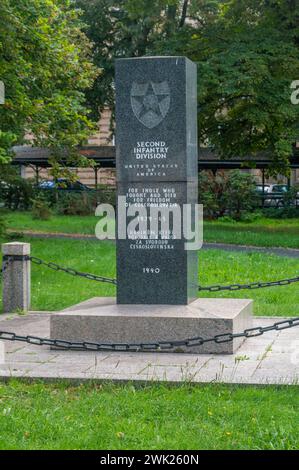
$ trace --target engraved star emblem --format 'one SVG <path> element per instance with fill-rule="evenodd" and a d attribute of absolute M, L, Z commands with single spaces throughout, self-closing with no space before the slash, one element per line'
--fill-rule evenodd
<path fill-rule="evenodd" d="M 145 95 L 142 97 L 134 97 L 140 100 L 140 103 L 142 103 L 142 107 L 139 115 L 140 119 L 146 112 L 152 111 L 158 115 L 160 117 L 162 116 L 162 112 L 160 106 L 160 102 L 162 102 L 168 95 L 164 93 L 155 93 L 155 91 L 153 87 L 152 82 L 150 82 Z"/>
<path fill-rule="evenodd" d="M 149 82 L 145 84 L 139 84 L 134 82 L 132 86 L 131 95 L 131 103 L 133 111 L 138 120 L 143 123 L 147 128 L 152 128 L 159 124 L 164 118 L 169 110 L 170 100 L 170 95 L 168 83 L 166 82 L 159 83 Z"/>

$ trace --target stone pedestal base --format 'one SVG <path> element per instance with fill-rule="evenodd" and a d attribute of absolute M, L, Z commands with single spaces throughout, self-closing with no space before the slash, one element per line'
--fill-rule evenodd
<path fill-rule="evenodd" d="M 152 343 L 171 340 L 181 340 L 198 336 L 205 338 L 213 337 L 214 335 L 231 332 L 236 333 L 252 326 L 252 300 L 244 299 L 222 299 L 200 298 L 186 306 L 160 305 L 117 305 L 114 298 L 94 298 L 69 308 L 59 313 L 50 315 L 50 337 L 53 338 L 74 341 L 87 341 L 105 343 Z M 218 344 L 210 342 L 203 345 L 189 348 L 179 347 L 176 352 L 185 352 L 203 354 L 233 354 L 244 340 L 235 338 L 232 342 Z"/>

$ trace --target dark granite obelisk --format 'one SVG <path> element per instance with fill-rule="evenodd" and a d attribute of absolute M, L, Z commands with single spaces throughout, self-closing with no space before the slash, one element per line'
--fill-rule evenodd
<path fill-rule="evenodd" d="M 183 205 L 197 203 L 197 90 L 196 65 L 185 57 L 145 57 L 140 58 L 116 60 L 116 155 L 118 190 L 118 196 L 126 197 L 126 208 L 134 206 L 138 214 L 138 204 L 145 207 L 168 208 L 179 207 L 183 214 Z M 173 229 L 165 234 L 159 227 L 158 237 L 151 238 L 149 230 L 136 239 L 125 238 L 117 233 L 117 304 L 187 304 L 197 297 L 197 251 L 186 251 L 184 237 L 174 236 Z M 134 218 L 125 214 L 124 218 L 127 224 Z M 119 205 L 117 213 L 124 212 L 124 207 Z"/>
<path fill-rule="evenodd" d="M 207 338 L 243 330 L 252 327 L 252 301 L 239 299 L 197 299 L 197 251 L 186 250 L 186 241 L 193 238 L 184 230 L 181 238 L 181 225 L 173 222 L 182 209 L 188 209 L 197 202 L 197 115 L 196 66 L 185 57 L 146 57 L 142 58 L 116 60 L 116 136 L 118 185 L 117 244 L 117 298 L 94 298 L 55 314 L 50 317 L 50 337 L 69 341 L 119 345 L 119 351 L 125 350 L 128 344 L 138 345 L 137 350 L 149 349 L 163 342 L 171 346 L 171 341 L 181 341 L 181 347 L 171 348 L 162 351 L 202 354 L 233 354 L 243 342 L 243 338 L 236 338 L 228 343 L 208 342 L 202 345 L 185 346 L 186 339 L 200 336 Z M 196 242 L 191 248 L 200 248 L 200 240 L 196 237 Z M 195 213 L 188 213 L 195 221 Z M 172 224 L 166 223 L 171 216 Z M 196 233 L 195 225 L 190 231 Z"/>

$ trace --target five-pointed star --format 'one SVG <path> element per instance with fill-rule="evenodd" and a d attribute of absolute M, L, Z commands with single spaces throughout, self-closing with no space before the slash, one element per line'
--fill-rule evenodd
<path fill-rule="evenodd" d="M 162 117 L 161 109 L 160 106 L 160 102 L 164 100 L 164 98 L 168 96 L 167 94 L 163 93 L 156 93 L 153 86 L 151 82 L 150 83 L 145 94 L 141 96 L 136 96 L 135 94 L 134 98 L 143 105 L 140 109 L 138 118 L 141 118 L 147 113 L 151 111 L 153 112 L 160 117 Z"/>

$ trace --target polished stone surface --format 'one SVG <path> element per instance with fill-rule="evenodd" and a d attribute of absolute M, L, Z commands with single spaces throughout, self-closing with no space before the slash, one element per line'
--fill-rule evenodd
<path fill-rule="evenodd" d="M 116 94 L 116 157 L 117 177 L 118 181 L 186 181 L 194 178 L 197 174 L 197 87 L 196 64 L 184 57 L 146 57 L 130 59 L 116 59 L 116 74 L 115 78 Z"/>
<path fill-rule="evenodd" d="M 81 303 L 51 316 L 50 331 L 51 338 L 57 338 L 72 341 L 88 341 L 102 343 L 155 343 L 161 341 L 182 340 L 198 336 L 206 339 L 222 333 L 239 332 L 252 326 L 252 301 L 248 299 L 221 299 L 201 298 L 196 300 L 188 305 L 117 305 L 114 298 L 101 298 L 97 297 Z M 244 340 L 243 338 L 224 343 L 209 342 L 201 346 L 183 347 L 176 348 L 175 352 L 196 353 L 202 354 L 211 353 L 233 354 Z"/>
<path fill-rule="evenodd" d="M 80 383 L 87 380 L 104 382 L 111 381 L 117 382 L 124 381 L 139 383 L 151 383 L 157 381 L 175 383 L 189 382 L 194 383 L 223 383 L 264 385 L 277 384 L 299 385 L 299 349 L 298 345 L 299 327 L 294 328 L 280 331 L 272 331 L 258 337 L 247 339 L 234 355 L 207 355 L 171 353 L 106 353 L 80 352 L 51 350 L 47 347 L 42 347 L 16 342 L 3 342 L 6 352 L 0 364 L 0 379 L 6 380 L 12 377 L 24 378 L 28 380 L 68 380 Z M 19 334 L 49 337 L 50 312 L 41 312 L 24 315 L 0 315 L 0 330 L 13 331 Z M 253 326 L 267 326 L 277 321 L 285 320 L 281 317 L 255 317 L 253 321 Z"/>
<path fill-rule="evenodd" d="M 118 190 L 118 196 L 125 196 L 125 202 L 118 200 L 118 217 L 124 207 L 143 205 L 147 208 L 153 204 L 157 207 L 171 209 L 175 206 L 182 210 L 184 204 L 193 204 L 192 220 L 194 224 L 194 205 L 197 201 L 197 76 L 196 64 L 184 57 L 145 57 L 139 58 L 116 60 L 115 86 L 116 90 L 116 159 Z M 198 276 L 197 253 L 198 247 L 193 251 L 185 249 L 186 237 L 174 237 L 171 231 L 166 234 L 158 230 L 145 236 L 141 235 L 132 240 L 117 230 L 117 303 L 122 304 L 175 304 L 186 305 L 197 296 L 197 282 Z M 140 223 L 145 219 L 147 226 L 141 228 L 146 234 L 149 229 L 149 214 L 142 215 L 136 206 L 136 215 Z M 130 219 L 126 217 L 122 223 L 118 219 L 118 227 L 126 227 Z M 182 216 L 179 223 L 183 223 Z"/>
<path fill-rule="evenodd" d="M 116 247 L 118 281 L 117 286 L 117 300 L 119 304 L 159 304 L 186 305 L 197 297 L 198 287 L 198 255 L 196 250 L 185 250 L 184 227 L 182 221 L 182 216 L 185 204 L 195 204 L 197 200 L 197 183 L 160 182 L 130 183 L 125 182 L 118 185 L 118 194 L 126 198 L 128 206 L 133 209 L 133 214 L 130 218 L 124 213 L 125 225 L 128 229 L 128 235 L 132 238 L 118 239 Z M 179 230 L 173 229 L 173 220 L 174 214 L 179 214 Z M 138 224 L 130 228 L 129 224 L 135 219 L 137 214 L 139 218 Z M 165 231 L 162 224 L 170 220 L 170 230 Z M 142 203 L 146 212 L 143 217 L 140 207 Z M 167 208 L 166 213 L 162 212 L 166 207 Z"/>

